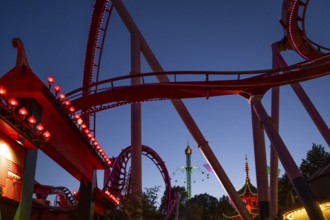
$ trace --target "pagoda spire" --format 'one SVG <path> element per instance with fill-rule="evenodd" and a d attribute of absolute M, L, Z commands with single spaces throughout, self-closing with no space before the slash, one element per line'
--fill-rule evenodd
<path fill-rule="evenodd" d="M 249 175 L 249 166 L 248 162 L 247 155 L 245 155 L 245 165 L 246 177 L 246 181 L 249 181 L 250 180 Z"/>

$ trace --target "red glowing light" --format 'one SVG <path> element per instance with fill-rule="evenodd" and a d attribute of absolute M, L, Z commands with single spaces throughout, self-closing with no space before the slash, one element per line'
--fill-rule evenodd
<path fill-rule="evenodd" d="M 36 127 L 37 132 L 40 136 L 42 134 L 44 130 L 44 127 L 40 122 Z"/>
<path fill-rule="evenodd" d="M 62 92 L 59 96 L 59 100 L 62 102 L 66 97 L 67 96 L 63 93 Z"/>
<path fill-rule="evenodd" d="M 74 106 L 70 106 L 69 108 L 69 112 L 72 113 L 76 112 L 75 111 L 75 110 Z"/>
<path fill-rule="evenodd" d="M 90 139 L 94 136 L 90 133 L 87 134 L 88 138 L 90 138 Z"/>
<path fill-rule="evenodd" d="M 73 190 L 72 194 L 75 196 L 78 194 L 77 190 Z"/>
<path fill-rule="evenodd" d="M 97 141 L 94 141 L 93 144 L 95 146 L 99 145 Z"/>
<path fill-rule="evenodd" d="M 63 104 L 66 106 L 64 107 L 69 107 L 71 105 L 71 101 L 69 100 L 65 100 Z"/>
<path fill-rule="evenodd" d="M 75 121 L 76 120 L 80 119 L 80 115 L 79 114 L 75 114 L 74 117 Z"/>
<path fill-rule="evenodd" d="M 95 141 L 95 138 L 93 137 L 91 137 L 90 141 L 93 142 Z"/>
<path fill-rule="evenodd" d="M 33 115 L 31 116 L 27 119 L 27 120 L 30 127 L 32 127 L 35 123 L 36 125 L 36 119 Z"/>
<path fill-rule="evenodd" d="M 87 126 L 84 122 L 81 126 L 82 130 L 83 129 L 87 128 Z"/>
<path fill-rule="evenodd" d="M 48 82 L 49 87 L 51 87 L 54 82 L 54 77 L 52 76 L 48 76 L 47 80 Z"/>
<path fill-rule="evenodd" d="M 83 124 L 83 121 L 80 117 L 77 121 L 78 126 L 79 125 Z"/>
<path fill-rule="evenodd" d="M 14 98 L 10 98 L 8 101 L 9 107 L 10 105 L 11 110 L 15 110 L 15 109 L 18 105 L 18 101 Z"/>
<path fill-rule="evenodd" d="M 90 130 L 87 128 L 85 128 L 84 131 L 86 134 L 90 134 Z"/>
<path fill-rule="evenodd" d="M 43 134 L 44 141 L 47 142 L 48 142 L 51 136 L 50 132 L 49 131 L 45 131 Z"/>
<path fill-rule="evenodd" d="M 26 108 L 25 107 L 21 107 L 23 108 L 20 108 L 18 112 L 21 118 L 24 120 L 28 114 L 28 112 Z"/>
<path fill-rule="evenodd" d="M 59 85 L 55 85 L 54 88 L 55 94 L 57 95 L 59 93 L 61 89 Z"/>
<path fill-rule="evenodd" d="M 7 95 L 7 91 L 4 86 L 0 85 L 0 96 L 1 98 Z"/>

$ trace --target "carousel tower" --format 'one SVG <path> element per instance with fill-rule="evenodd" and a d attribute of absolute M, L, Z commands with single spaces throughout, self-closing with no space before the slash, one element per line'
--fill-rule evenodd
<path fill-rule="evenodd" d="M 185 150 L 186 158 L 186 164 L 185 168 L 186 172 L 187 193 L 187 199 L 189 200 L 191 197 L 191 174 L 193 167 L 191 165 L 191 157 L 192 151 L 189 145 L 188 144 Z"/>

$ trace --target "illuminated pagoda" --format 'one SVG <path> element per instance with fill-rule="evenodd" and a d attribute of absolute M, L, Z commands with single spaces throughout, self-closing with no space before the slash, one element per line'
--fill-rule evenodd
<path fill-rule="evenodd" d="M 256 219 L 258 214 L 258 196 L 257 189 L 251 182 L 249 176 L 249 167 L 247 159 L 247 155 L 245 158 L 246 161 L 245 166 L 246 176 L 245 183 L 241 189 L 237 192 L 242 200 L 245 204 L 247 209 L 251 215 L 253 219 Z M 240 220 L 242 219 L 236 210 L 232 213 L 226 214 L 223 215 L 224 219 L 233 220 Z"/>

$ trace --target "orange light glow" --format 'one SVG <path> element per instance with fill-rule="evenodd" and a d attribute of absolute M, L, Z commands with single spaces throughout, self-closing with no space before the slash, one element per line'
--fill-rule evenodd
<path fill-rule="evenodd" d="M 0 143 L 0 155 L 7 159 L 12 161 L 13 159 L 13 157 L 10 149 L 7 143 L 1 142 Z"/>

